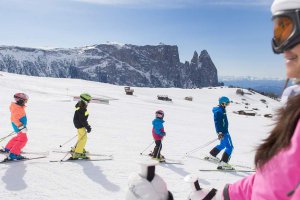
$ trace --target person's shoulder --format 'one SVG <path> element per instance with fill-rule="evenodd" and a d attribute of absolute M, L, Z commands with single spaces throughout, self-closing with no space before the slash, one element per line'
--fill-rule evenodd
<path fill-rule="evenodd" d="M 213 110 L 212 108 L 213 113 L 222 112 L 223 111 L 221 107 L 219 106 L 215 106 L 217 107 L 213 107 Z"/>
<path fill-rule="evenodd" d="M 296 96 L 300 94 L 300 83 L 293 85 L 286 88 L 285 89 L 283 92 L 282 96 L 281 97 L 281 102 L 283 103 L 287 102 L 287 100 L 291 97 Z"/>

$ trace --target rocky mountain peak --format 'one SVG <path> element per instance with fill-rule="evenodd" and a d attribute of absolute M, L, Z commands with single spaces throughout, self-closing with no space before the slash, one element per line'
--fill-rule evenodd
<path fill-rule="evenodd" d="M 48 50 L 33 48 L 5 46 L 0 46 L 0 70 L 15 73 L 36 76 L 41 76 L 65 78 L 77 78 L 120 85 L 151 87 L 170 87 L 191 88 L 218 85 L 217 71 L 207 51 L 203 50 L 200 55 L 195 51 L 190 64 L 187 62 L 181 63 L 179 58 L 178 47 L 175 45 L 164 45 L 166 44 L 140 46 L 129 44 L 108 43 L 77 48 L 65 49 L 60 48 Z"/>

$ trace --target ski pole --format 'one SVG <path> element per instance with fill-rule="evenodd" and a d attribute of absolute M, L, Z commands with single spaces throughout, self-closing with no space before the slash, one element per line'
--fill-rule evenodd
<path fill-rule="evenodd" d="M 63 144 L 59 145 L 59 147 L 63 147 L 63 146 L 71 141 L 78 136 L 76 134 L 75 136 L 71 138 Z"/>
<path fill-rule="evenodd" d="M 141 155 L 155 142 L 153 141 L 150 145 L 145 148 L 140 154 Z"/>
<path fill-rule="evenodd" d="M 195 152 L 213 143 L 219 139 L 217 138 L 215 139 L 214 139 L 198 147 L 194 149 L 193 149 L 185 154 L 187 156 L 190 154 Z"/>
<path fill-rule="evenodd" d="M 76 147 L 79 142 L 80 141 L 84 138 L 83 137 L 87 135 L 87 133 L 83 134 L 85 135 L 81 135 L 83 136 L 79 138 L 79 139 L 74 146 L 74 151 Z M 63 161 L 68 154 L 72 152 L 67 152 L 64 156 L 60 161 Z M 76 136 L 72 138 L 72 139 L 76 137 L 77 135 Z M 72 155 L 72 154 L 71 153 L 71 155 Z"/>
<path fill-rule="evenodd" d="M 6 136 L 5 136 L 1 138 L 0 137 L 0 142 L 4 141 L 5 139 L 17 133 L 14 131 L 12 132 Z"/>

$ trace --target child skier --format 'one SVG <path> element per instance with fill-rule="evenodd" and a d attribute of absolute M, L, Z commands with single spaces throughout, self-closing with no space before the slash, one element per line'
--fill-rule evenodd
<path fill-rule="evenodd" d="M 210 151 L 210 155 L 205 158 L 206 159 L 215 161 L 220 162 L 218 168 L 219 169 L 233 169 L 233 167 L 227 162 L 231 159 L 230 158 L 233 148 L 232 140 L 228 131 L 228 120 L 226 114 L 226 108 L 230 103 L 230 99 L 224 96 L 219 98 L 219 104 L 218 106 L 213 108 L 214 118 L 215 128 L 218 135 L 218 139 L 220 140 L 220 144 L 215 147 Z M 222 156 L 221 161 L 220 159 L 216 157 L 220 151 L 224 149 L 225 147 L 225 151 Z"/>
<path fill-rule="evenodd" d="M 160 154 L 162 147 L 162 140 L 166 133 L 164 130 L 163 124 L 164 122 L 163 117 L 164 119 L 164 113 L 162 110 L 158 110 L 157 112 L 156 110 L 155 117 L 156 117 L 152 122 L 153 127 L 152 131 L 152 135 L 155 141 L 156 146 L 155 146 L 152 154 L 151 154 L 154 160 L 155 159 L 160 161 L 164 161 L 164 157 Z"/>
<path fill-rule="evenodd" d="M 12 127 L 17 134 L 17 136 L 13 137 L 6 145 L 4 150 L 9 153 L 7 160 L 20 160 L 25 158 L 21 155 L 21 153 L 22 148 L 26 145 L 28 139 L 26 134 L 27 132 L 27 119 L 25 111 L 25 105 L 29 99 L 27 95 L 23 93 L 16 93 L 14 96 L 15 102 L 12 102 L 10 106 L 11 118 Z"/>
<path fill-rule="evenodd" d="M 87 121 L 89 114 L 87 110 L 88 103 L 89 103 L 92 98 L 88 93 L 84 93 L 80 95 L 80 100 L 75 106 L 76 109 L 74 115 L 73 122 L 75 127 L 77 128 L 78 138 L 77 142 L 72 150 L 72 155 L 71 160 L 82 159 L 88 159 L 90 158 L 86 156 L 86 152 L 84 148 L 86 144 L 87 140 L 87 133 L 91 133 L 91 127 Z"/>

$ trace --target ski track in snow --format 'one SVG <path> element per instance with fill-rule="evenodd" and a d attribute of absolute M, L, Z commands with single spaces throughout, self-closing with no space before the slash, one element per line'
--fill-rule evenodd
<path fill-rule="evenodd" d="M 199 169 L 215 169 L 217 165 L 198 159 L 184 157 L 185 153 L 206 143 L 216 137 L 213 121 L 212 107 L 217 105 L 218 97 L 227 95 L 232 101 L 241 103 L 245 99 L 250 104 L 249 108 L 258 108 L 258 112 L 261 116 L 247 116 L 237 115 L 232 112 L 244 109 L 245 105 L 232 103 L 227 110 L 229 122 L 229 129 L 235 148 L 231 159 L 232 163 L 245 165 L 252 167 L 256 147 L 272 128 L 272 119 L 263 117 L 263 114 L 274 113 L 274 109 L 279 107 L 280 103 L 259 94 L 240 96 L 235 95 L 236 89 L 226 87 L 194 89 L 159 88 L 136 88 L 133 96 L 125 96 L 124 87 L 82 80 L 33 77 L 0 72 L 0 90 L 1 94 L 0 103 L 0 137 L 3 137 L 12 131 L 9 108 L 15 92 L 24 92 L 30 95 L 26 110 L 28 119 L 28 142 L 23 151 L 50 151 L 50 155 L 44 159 L 34 160 L 0 165 L 0 187 L 1 199 L 10 200 L 46 200 L 50 199 L 71 200 L 90 199 L 113 200 L 120 200 L 125 199 L 128 177 L 131 173 L 140 171 L 140 167 L 136 162 L 143 158 L 139 155 L 152 141 L 152 122 L 156 110 L 161 109 L 165 111 L 165 128 L 167 135 L 163 141 L 162 154 L 168 158 L 178 160 L 183 159 L 184 165 L 159 164 L 155 171 L 166 181 L 168 188 L 173 194 L 176 200 L 186 199 L 190 191 L 190 186 L 182 180 L 187 175 L 192 173 L 199 176 L 199 182 L 202 187 L 221 187 L 245 177 L 252 173 L 244 173 L 200 172 Z M 76 134 L 76 130 L 73 126 L 74 102 L 70 96 L 77 96 L 84 91 L 95 97 L 105 96 L 117 100 L 111 101 L 109 105 L 99 104 L 90 104 L 88 108 L 90 116 L 88 121 L 92 127 L 92 132 L 88 134 L 86 149 L 92 153 L 113 154 L 114 159 L 110 161 L 50 163 L 50 160 L 60 159 L 65 155 L 51 152 L 54 149 L 69 150 L 76 140 L 72 141 L 61 148 L 58 147 Z M 217 142 L 193 153 L 195 157 L 204 156 Z M 165 102 L 157 100 L 157 95 L 168 95 L 174 102 Z M 192 102 L 183 99 L 187 96 L 193 96 Z M 267 100 L 268 108 L 260 100 Z M 8 140 L 4 140 L 0 145 L 4 146 Z M 151 146 L 145 153 L 149 152 L 155 146 Z"/>

